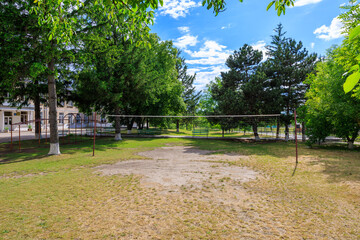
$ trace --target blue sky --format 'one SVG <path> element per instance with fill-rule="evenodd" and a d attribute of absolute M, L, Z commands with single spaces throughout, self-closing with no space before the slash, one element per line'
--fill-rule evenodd
<path fill-rule="evenodd" d="M 201 6 L 201 0 L 164 0 L 164 6 L 156 11 L 155 24 L 151 27 L 153 32 L 157 33 L 162 40 L 172 40 L 175 46 L 182 50 L 182 55 L 185 59 L 190 73 L 197 73 L 195 85 L 199 91 L 223 71 L 227 71 L 225 63 L 228 56 L 245 44 L 249 44 L 260 50 L 265 50 L 265 45 L 270 43 L 272 34 L 278 23 L 282 23 L 288 36 L 302 42 L 309 51 L 324 55 L 326 49 L 335 44 L 341 44 L 342 39 L 341 32 L 341 23 L 336 17 L 343 11 L 339 8 L 341 4 L 347 3 L 347 0 L 296 0 L 295 7 L 286 10 L 286 14 L 278 17 L 274 9 L 265 10 L 270 0 L 244 0 L 243 4 L 236 0 L 227 0 L 227 9 L 217 16 L 211 11 Z"/>

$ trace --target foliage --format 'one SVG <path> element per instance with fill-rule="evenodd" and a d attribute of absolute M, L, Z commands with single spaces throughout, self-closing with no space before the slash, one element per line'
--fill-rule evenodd
<path fill-rule="evenodd" d="M 356 87 L 360 79 L 360 24 L 360 7 L 357 0 L 351 0 L 349 5 L 341 7 L 343 9 L 347 12 L 342 13 L 339 17 L 344 25 L 344 33 L 347 35 L 343 41 L 342 45 L 338 52 L 336 60 L 341 64 L 348 70 L 346 74 L 347 76 L 346 80 L 343 86 L 345 93 L 347 93 L 354 89 L 355 94 L 360 98 L 359 92 L 360 88 Z"/>
<path fill-rule="evenodd" d="M 360 106 L 360 100 L 352 97 L 348 94 L 344 94 L 341 87 L 345 80 L 344 77 L 345 70 L 340 64 L 336 63 L 334 53 L 336 54 L 336 49 L 330 49 L 324 62 L 319 62 L 316 67 L 316 75 L 312 75 L 307 79 L 307 83 L 310 84 L 310 88 L 306 95 L 307 99 L 306 103 L 307 109 L 307 128 L 309 129 L 308 133 L 313 141 L 317 140 L 318 141 L 322 140 L 331 133 L 348 141 L 350 148 L 357 137 L 360 129 L 360 115 L 358 110 Z"/>
<path fill-rule="evenodd" d="M 227 72 L 221 72 L 221 78 L 216 81 L 218 82 L 212 84 L 211 89 L 212 97 L 217 103 L 215 110 L 216 114 L 227 115 L 252 115 L 261 114 L 267 111 L 265 101 L 264 101 L 267 96 L 265 88 L 265 84 L 266 76 L 262 70 L 261 66 L 262 56 L 262 52 L 254 49 L 252 46 L 246 44 L 231 55 L 230 55 L 225 64 L 231 69 Z M 235 127 L 239 125 L 239 119 L 218 119 L 223 129 L 227 130 Z M 251 125 L 252 125 L 255 136 L 258 139 L 257 129 L 258 119 L 252 119 Z"/>
<path fill-rule="evenodd" d="M 119 114 L 132 115 L 160 115 L 175 114 L 184 110 L 184 104 L 181 97 L 182 91 L 181 82 L 177 80 L 177 72 L 175 68 L 176 58 L 176 50 L 169 41 L 160 42 L 160 40 L 155 34 L 151 34 L 149 41 L 153 47 L 149 48 L 136 46 L 136 42 L 126 41 L 117 37 L 118 33 L 115 31 L 111 33 L 106 41 L 85 41 L 86 53 L 90 53 L 79 76 L 75 86 L 77 93 L 76 103 L 82 111 L 90 112 L 94 110 L 99 111 L 105 115 Z M 139 125 L 144 119 L 126 119 L 121 120 L 131 128 L 133 122 L 137 121 Z"/>
<path fill-rule="evenodd" d="M 274 4 L 275 9 L 279 17 L 281 14 L 285 14 L 285 11 L 286 7 L 294 6 L 294 4 L 295 0 L 274 0 L 270 2 L 266 10 L 269 10 Z M 226 4 L 225 0 L 203 0 L 202 3 L 203 6 L 207 5 L 207 9 L 211 9 L 212 8 L 216 16 L 217 14 L 225 10 L 226 6 Z M 243 0 L 240 0 L 238 1 L 243 2 Z"/>
<path fill-rule="evenodd" d="M 298 42 L 291 38 L 285 37 L 286 32 L 283 31 L 283 27 L 280 23 L 275 30 L 275 34 L 273 35 L 271 44 L 267 47 L 269 56 L 267 70 L 267 74 L 269 78 L 270 84 L 274 89 L 274 93 L 278 95 L 276 99 L 274 107 L 279 106 L 278 110 L 286 112 L 283 118 L 286 128 L 285 133 L 287 140 L 289 136 L 289 125 L 292 119 L 293 112 L 305 102 L 305 93 L 308 87 L 304 82 L 308 74 L 312 72 L 317 61 L 317 54 L 309 54 L 307 50 L 303 46 L 302 41 Z"/>

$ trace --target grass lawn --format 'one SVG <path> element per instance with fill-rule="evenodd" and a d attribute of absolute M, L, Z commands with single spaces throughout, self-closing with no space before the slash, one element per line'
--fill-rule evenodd
<path fill-rule="evenodd" d="M 175 239 L 337 239 L 360 239 L 360 149 L 350 151 L 341 146 L 327 147 L 312 149 L 300 144 L 298 165 L 294 177 L 294 143 L 240 143 L 231 141 L 198 139 L 126 139 L 120 142 L 115 142 L 109 138 L 102 138 L 97 140 L 96 154 L 93 158 L 90 140 L 76 145 L 67 144 L 61 147 L 62 156 L 47 156 L 48 146 L 43 144 L 39 147 L 35 141 L 22 141 L 23 152 L 8 152 L 9 144 L 0 144 L 0 239 Z M 138 152 L 150 150 L 167 145 L 181 145 L 216 151 L 214 154 L 235 153 L 245 157 L 226 163 L 235 166 L 247 167 L 260 173 L 258 179 L 244 183 L 239 183 L 225 179 L 216 184 L 210 184 L 205 181 L 202 188 L 183 186 L 176 190 L 165 192 L 159 186 L 149 187 L 141 185 L 139 176 L 129 175 L 102 176 L 94 170 L 94 166 L 113 163 L 129 159 L 145 159 Z"/>

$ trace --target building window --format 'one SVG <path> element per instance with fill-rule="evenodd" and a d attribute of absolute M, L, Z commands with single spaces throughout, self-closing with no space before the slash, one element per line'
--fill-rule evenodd
<path fill-rule="evenodd" d="M 76 116 L 76 123 L 81 123 L 81 118 L 79 112 Z"/>
<path fill-rule="evenodd" d="M 59 113 L 59 123 L 63 124 L 64 122 L 64 113 Z"/>
<path fill-rule="evenodd" d="M 73 124 L 73 117 L 74 116 L 70 115 L 68 117 L 68 122 L 69 124 Z"/>
<path fill-rule="evenodd" d="M 21 112 L 21 122 L 26 123 L 28 120 L 28 113 L 26 112 Z"/>
<path fill-rule="evenodd" d="M 4 112 L 4 116 L 12 116 L 12 112 Z"/>

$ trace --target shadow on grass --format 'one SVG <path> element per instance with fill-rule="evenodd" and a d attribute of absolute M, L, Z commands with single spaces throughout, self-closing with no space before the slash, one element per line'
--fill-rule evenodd
<path fill-rule="evenodd" d="M 305 164 L 311 165 L 320 165 L 324 166 L 323 173 L 328 176 L 328 180 L 332 182 L 349 181 L 360 181 L 360 147 L 353 150 L 347 150 L 345 145 L 320 146 L 312 149 L 308 148 L 303 144 L 299 144 L 299 157 L 300 159 L 299 166 L 305 163 L 301 161 L 301 157 L 306 157 L 311 160 Z M 169 140 L 178 143 L 184 143 L 184 145 L 215 152 L 223 154 L 230 154 L 234 152 L 241 155 L 268 156 L 276 158 L 265 161 L 285 161 L 282 159 L 293 158 L 295 164 L 295 144 L 291 142 L 256 142 L 246 143 L 233 140 L 225 140 L 220 138 L 215 140 L 211 139 L 193 139 L 174 140 L 174 139 Z M 14 142 L 14 150 L 10 150 L 8 142 L 0 144 L 0 165 L 16 163 L 41 159 L 48 157 L 49 144 L 42 143 L 39 147 L 37 140 L 22 141 L 22 153 L 15 149 L 18 143 Z M 114 141 L 112 137 L 98 137 L 96 141 L 95 156 L 99 156 L 103 153 L 110 149 L 117 149 L 136 148 L 140 151 L 143 146 L 158 147 L 168 140 L 164 139 L 154 138 L 126 138 L 120 142 Z M 61 152 L 65 154 L 89 153 L 89 158 L 92 154 L 92 139 L 88 138 L 82 138 L 82 143 L 78 138 L 76 144 L 72 142 L 75 139 L 60 139 Z M 298 170 L 296 165 L 293 174 Z M 151 144 L 152 141 L 157 144 Z M 202 154 L 209 154 L 205 152 Z"/>
<path fill-rule="evenodd" d="M 26 140 L 21 142 L 21 151 L 18 150 L 18 142 L 13 142 L 13 148 L 11 149 L 9 143 L 4 143 L 0 144 L 0 166 L 2 165 L 22 162 L 42 159 L 50 156 L 48 155 L 49 147 L 49 142 L 46 144 L 43 142 L 39 145 L 37 140 Z M 127 141 L 114 141 L 112 137 L 97 137 L 95 145 L 95 156 L 100 155 L 110 149 L 117 149 L 121 150 L 127 147 L 132 148 L 137 147 L 141 148 L 142 143 L 151 142 L 158 139 L 152 138 L 131 138 L 131 140 L 135 140 L 138 144 L 134 146 L 127 146 Z M 93 139 L 89 138 L 78 138 L 76 144 L 73 139 L 67 139 L 60 138 L 60 149 L 62 154 L 67 154 L 71 155 L 79 153 L 89 153 L 89 156 L 92 156 L 93 148 Z"/>

